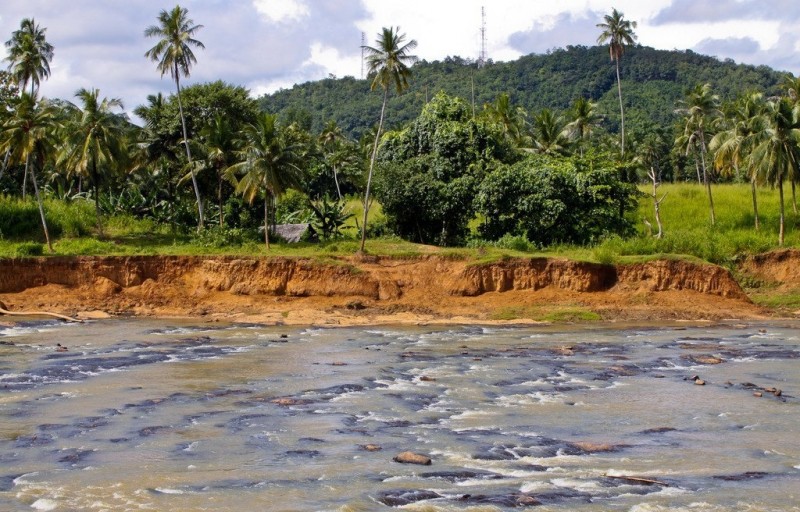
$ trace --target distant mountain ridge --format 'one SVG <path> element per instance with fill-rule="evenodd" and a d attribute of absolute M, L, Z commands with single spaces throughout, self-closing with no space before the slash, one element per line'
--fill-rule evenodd
<path fill-rule="evenodd" d="M 441 61 L 420 61 L 412 67 L 411 87 L 400 97 L 392 97 L 387 108 L 387 127 L 395 128 L 417 117 L 426 101 L 440 91 L 462 98 L 475 106 L 476 113 L 502 93 L 508 93 L 514 105 L 523 107 L 530 113 L 546 108 L 563 112 L 576 97 L 583 96 L 597 102 L 601 113 L 605 116 L 604 128 L 616 133 L 619 117 L 615 71 L 606 46 L 569 46 L 542 54 L 531 54 L 510 62 L 490 62 L 479 69 L 476 62 L 456 57 L 449 57 Z M 690 51 L 658 50 L 643 46 L 628 47 L 621 61 L 622 90 L 626 111 L 626 128 L 631 134 L 659 127 L 670 130 L 674 121 L 676 104 L 695 85 L 709 82 L 722 100 L 729 100 L 749 90 L 759 90 L 769 95 L 778 93 L 777 85 L 785 74 L 769 67 L 739 64 Z M 368 79 L 330 77 L 322 80 L 309 82 L 259 98 L 260 107 L 285 119 L 299 120 L 314 132 L 319 132 L 326 121 L 335 120 L 346 133 L 357 138 L 377 122 L 381 104 L 381 93 L 371 90 Z"/>

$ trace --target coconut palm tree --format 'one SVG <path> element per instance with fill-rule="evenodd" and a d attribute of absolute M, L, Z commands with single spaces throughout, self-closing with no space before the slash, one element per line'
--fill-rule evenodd
<path fill-rule="evenodd" d="M 228 118 L 217 114 L 201 131 L 200 135 L 204 157 L 202 164 L 206 168 L 215 170 L 217 180 L 217 200 L 219 212 L 219 226 L 224 225 L 223 188 L 225 170 L 232 164 L 232 160 L 237 147 L 237 132 Z"/>
<path fill-rule="evenodd" d="M 269 251 L 269 235 L 270 229 L 269 212 L 272 201 L 290 188 L 299 186 L 302 171 L 299 166 L 298 148 L 287 141 L 276 122 L 276 116 L 264 113 L 253 123 L 246 126 L 243 131 L 243 145 L 237 153 L 238 162 L 228 167 L 225 172 L 226 177 L 235 185 L 235 191 L 251 204 L 256 197 L 263 194 L 264 202 L 264 223 L 266 247 Z"/>
<path fill-rule="evenodd" d="M 42 78 L 50 77 L 50 68 L 49 64 L 54 54 L 54 47 L 46 41 L 45 33 L 46 29 L 36 24 L 33 18 L 26 18 L 21 21 L 20 28 L 12 33 L 11 39 L 4 43 L 9 52 L 5 59 L 9 62 L 9 70 L 20 86 L 20 91 L 26 89 L 27 83 L 31 85 L 31 97 L 37 92 Z"/>
<path fill-rule="evenodd" d="M 676 111 L 683 116 L 682 122 L 684 129 L 683 133 L 676 141 L 676 145 L 686 148 L 686 155 L 694 151 L 697 159 L 699 157 L 702 170 L 702 180 L 707 190 L 710 208 L 711 224 L 715 225 L 715 213 L 710 180 L 709 171 L 706 164 L 707 142 L 710 138 L 710 130 L 716 119 L 722 115 L 719 109 L 719 99 L 717 95 L 713 94 L 710 83 L 694 87 L 680 103 L 680 108 Z"/>
<path fill-rule="evenodd" d="M 609 44 L 610 59 L 615 62 L 620 109 L 621 131 L 621 154 L 624 158 L 625 146 L 625 126 L 620 74 L 620 62 L 626 46 L 634 44 L 637 38 L 633 29 L 637 27 L 637 22 L 624 19 L 624 15 L 615 9 L 613 9 L 611 15 L 604 15 L 604 22 L 595 25 L 603 30 L 597 40 L 598 44 Z"/>
<path fill-rule="evenodd" d="M 566 135 L 564 118 L 556 114 L 551 110 L 546 108 L 533 117 L 532 128 L 532 134 L 533 148 L 527 151 L 536 153 L 549 154 L 564 154 L 568 141 Z"/>
<path fill-rule="evenodd" d="M 25 91 L 27 84 L 31 84 L 30 95 L 35 97 L 42 78 L 47 78 L 51 74 L 49 65 L 54 53 L 54 47 L 46 41 L 45 33 L 46 29 L 39 26 L 33 18 L 24 18 L 20 24 L 20 28 L 12 33 L 12 37 L 4 43 L 9 52 L 5 59 L 9 62 L 9 71 L 19 87 L 19 93 Z M 27 186 L 27 171 L 23 177 L 23 198 L 25 197 Z M 3 161 L 8 162 L 8 151 Z"/>
<path fill-rule="evenodd" d="M 800 78 L 796 78 L 791 74 L 787 74 L 780 85 L 783 90 L 785 95 L 791 100 L 794 105 L 800 104 Z M 796 184 L 800 175 L 800 169 L 795 169 L 795 171 L 792 175 L 790 180 L 791 186 L 793 211 L 796 215 L 798 211 L 796 196 Z"/>
<path fill-rule="evenodd" d="M 192 48 L 204 48 L 203 43 L 193 37 L 203 26 L 194 24 L 193 20 L 188 17 L 188 10 L 177 5 L 170 11 L 162 10 L 158 17 L 159 24 L 148 27 L 144 32 L 145 36 L 158 38 L 158 42 L 146 52 L 145 56 L 158 63 L 157 68 L 161 73 L 162 78 L 168 72 L 175 81 L 185 148 L 193 185 L 196 197 L 199 217 L 198 231 L 203 228 L 204 220 L 202 200 L 192 164 L 192 158 L 185 118 L 182 106 L 180 80 L 181 75 L 188 78 L 190 74 L 190 68 L 197 61 Z"/>
<path fill-rule="evenodd" d="M 713 152 L 715 168 L 724 174 L 732 174 L 739 176 L 743 170 L 751 184 L 751 188 L 754 216 L 754 226 L 756 230 L 760 229 L 757 198 L 757 175 L 749 157 L 752 152 L 765 128 L 763 115 L 766 103 L 761 92 L 751 92 L 739 98 L 730 108 L 727 116 L 720 118 L 722 125 L 721 129 L 715 134 L 709 143 L 709 149 Z"/>
<path fill-rule="evenodd" d="M 772 100 L 767 103 L 764 117 L 766 124 L 763 139 L 755 148 L 750 157 L 760 178 L 774 186 L 778 186 L 780 211 L 779 224 L 779 246 L 784 244 L 785 220 L 783 182 L 791 177 L 800 162 L 800 107 L 793 105 L 790 99 L 783 97 Z"/>
<path fill-rule="evenodd" d="M 364 201 L 364 211 L 360 252 L 364 251 L 366 236 L 370 189 L 379 142 L 384 120 L 386 106 L 390 87 L 393 85 L 398 95 L 409 86 L 408 80 L 411 74 L 410 67 L 418 58 L 410 53 L 418 45 L 414 39 L 406 42 L 406 35 L 399 33 L 400 28 L 384 28 L 375 41 L 375 47 L 363 46 L 366 56 L 368 68 L 368 74 L 372 77 L 371 90 L 378 88 L 383 89 L 383 98 L 380 116 L 371 156 Z"/>
<path fill-rule="evenodd" d="M 0 151 L 10 151 L 10 158 L 19 165 L 24 164 L 26 176 L 29 172 L 34 189 L 46 242 L 50 252 L 54 252 L 46 221 L 42 198 L 38 186 L 35 173 L 36 164 L 43 166 L 45 161 L 53 152 L 55 145 L 55 135 L 60 126 L 59 111 L 45 100 L 37 101 L 36 97 L 26 93 L 22 93 L 11 116 L 3 124 L 0 133 Z"/>
<path fill-rule="evenodd" d="M 57 162 L 69 173 L 88 178 L 94 192 L 95 208 L 99 230 L 102 234 L 102 227 L 99 204 L 102 183 L 127 159 L 126 118 L 123 114 L 115 113 L 113 109 L 123 109 L 123 102 L 118 98 L 101 98 L 98 89 L 89 89 L 81 88 L 75 94 L 81 105 L 71 105 L 71 120 L 67 123 L 66 142 L 62 147 Z"/>
<path fill-rule="evenodd" d="M 525 143 L 525 136 L 526 114 L 525 110 L 521 107 L 514 107 L 508 94 L 502 92 L 496 99 L 494 103 L 484 105 L 484 113 L 489 120 L 499 126 L 504 136 L 517 147 L 522 147 Z"/>
<path fill-rule="evenodd" d="M 341 162 L 342 158 L 347 154 L 342 151 L 342 142 L 345 138 L 341 129 L 337 124 L 335 120 L 330 120 L 324 127 L 318 138 L 319 143 L 325 153 L 325 157 L 331 164 L 336 188 L 339 201 L 343 200 L 341 190 L 338 178 L 337 167 Z"/>
<path fill-rule="evenodd" d="M 579 97 L 574 100 L 569 113 L 571 120 L 565 127 L 567 135 L 573 140 L 577 140 L 580 148 L 580 155 L 583 156 L 584 145 L 589 139 L 595 127 L 600 123 L 601 117 L 596 111 L 597 104 L 586 98 Z"/>

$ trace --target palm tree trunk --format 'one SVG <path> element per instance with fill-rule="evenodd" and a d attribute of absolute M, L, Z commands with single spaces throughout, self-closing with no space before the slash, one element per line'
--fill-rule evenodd
<path fill-rule="evenodd" d="M 795 180 L 792 178 L 790 178 L 791 185 L 792 199 L 793 212 L 796 216 L 798 212 L 797 208 Z"/>
<path fill-rule="evenodd" d="M 701 176 L 699 164 L 696 158 L 695 159 L 695 163 L 696 171 L 698 182 L 698 184 L 702 186 L 703 185 L 702 176 Z"/>
<path fill-rule="evenodd" d="M 26 198 L 27 183 L 28 173 L 28 168 L 27 163 L 24 170 L 23 180 L 22 191 L 22 199 L 25 200 Z"/>
<path fill-rule="evenodd" d="M 785 223 L 784 202 L 783 184 L 783 180 L 778 181 L 779 195 L 780 214 L 779 221 L 779 245 L 783 247 L 784 241 L 784 227 Z"/>
<path fill-rule="evenodd" d="M 364 211 L 362 233 L 360 248 L 360 252 L 364 252 L 365 247 L 367 224 L 367 219 L 369 208 L 369 197 L 370 189 L 380 136 L 384 119 L 385 109 L 388 97 L 388 88 L 385 88 L 378 129 L 376 135 L 369 169 L 364 202 Z"/>
<path fill-rule="evenodd" d="M 45 237 L 48 248 L 51 253 L 54 252 L 50 238 L 48 228 L 46 222 L 43 204 L 36 181 L 35 174 L 32 166 L 30 166 L 31 177 L 40 215 Z M 30 155 L 29 154 L 26 158 L 25 170 L 26 176 L 28 171 Z"/>
<path fill-rule="evenodd" d="M 335 163 L 333 166 L 333 170 L 334 178 L 338 196 L 339 201 L 343 200 L 342 199 L 342 195 L 340 189 L 336 167 Z"/>
<path fill-rule="evenodd" d="M 757 193 L 755 180 L 751 180 L 752 198 L 753 203 L 754 215 L 755 230 L 758 231 L 760 230 L 760 225 L 759 220 L 757 200 Z"/>
<path fill-rule="evenodd" d="M 624 157 L 625 145 L 625 132 L 624 113 L 622 96 L 621 87 L 621 83 L 619 65 L 619 56 L 615 59 L 616 67 L 616 73 L 618 88 L 618 92 L 620 108 L 621 120 L 621 157 L 625 158 Z"/>
<path fill-rule="evenodd" d="M 10 150 L 7 150 L 5 154 L 3 163 L 2 168 L 0 171 L 0 181 L 2 178 L 4 173 L 6 172 L 10 155 Z"/>
<path fill-rule="evenodd" d="M 94 188 L 95 198 L 95 205 L 96 221 L 98 229 L 99 237 L 102 238 L 104 237 L 100 208 L 100 187 L 96 168 L 96 164 L 93 160 L 91 178 L 92 184 Z"/>
<path fill-rule="evenodd" d="M 179 82 L 179 74 L 176 61 L 175 68 L 175 77 L 177 92 L 177 96 L 185 146 L 191 177 L 197 201 L 199 218 L 198 231 L 202 230 L 204 225 L 204 219 L 202 201 L 197 181 L 192 164 L 192 159 L 184 114 L 182 106 L 181 94 L 181 90 Z"/>
<path fill-rule="evenodd" d="M 710 181 L 708 176 L 705 159 L 705 149 L 704 138 L 701 133 L 701 161 L 703 173 L 703 177 L 704 183 L 706 187 L 709 200 L 711 220 L 712 227 L 715 225 L 715 213 Z"/>
<path fill-rule="evenodd" d="M 269 235 L 269 209 L 268 205 L 269 199 L 269 192 L 265 192 L 264 205 L 264 231 L 266 250 L 268 251 L 270 250 Z"/>
<path fill-rule="evenodd" d="M 217 175 L 218 181 L 217 194 L 219 213 L 219 225 L 221 228 L 224 224 L 223 202 L 222 199 L 222 179 L 223 181 L 221 169 L 217 169 Z"/>

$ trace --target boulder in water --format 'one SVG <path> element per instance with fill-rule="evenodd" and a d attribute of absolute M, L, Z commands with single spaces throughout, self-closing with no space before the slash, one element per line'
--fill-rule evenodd
<path fill-rule="evenodd" d="M 405 451 L 400 453 L 393 458 L 394 461 L 400 463 L 412 464 L 427 465 L 431 465 L 432 461 L 430 457 L 423 455 L 414 453 L 409 451 Z"/>

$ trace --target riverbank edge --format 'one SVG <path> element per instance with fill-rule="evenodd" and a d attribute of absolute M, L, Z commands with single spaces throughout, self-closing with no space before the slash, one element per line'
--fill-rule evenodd
<path fill-rule="evenodd" d="M 472 324 L 495 325 L 531 325 L 544 323 L 756 320 L 776 317 L 772 311 L 754 304 L 730 271 L 719 266 L 677 259 L 662 259 L 630 264 L 601 264 L 554 258 L 510 258 L 489 262 L 429 255 L 409 257 L 357 256 L 314 260 L 306 258 L 207 256 L 91 256 L 0 259 L 0 300 L 12 311 L 44 310 L 86 318 L 117 316 L 141 316 L 201 318 L 211 321 L 235 321 L 287 325 Z M 800 253 L 789 250 L 747 259 L 736 274 L 764 281 L 785 285 L 787 268 L 800 267 Z M 780 294 L 780 286 L 770 288 Z"/>

